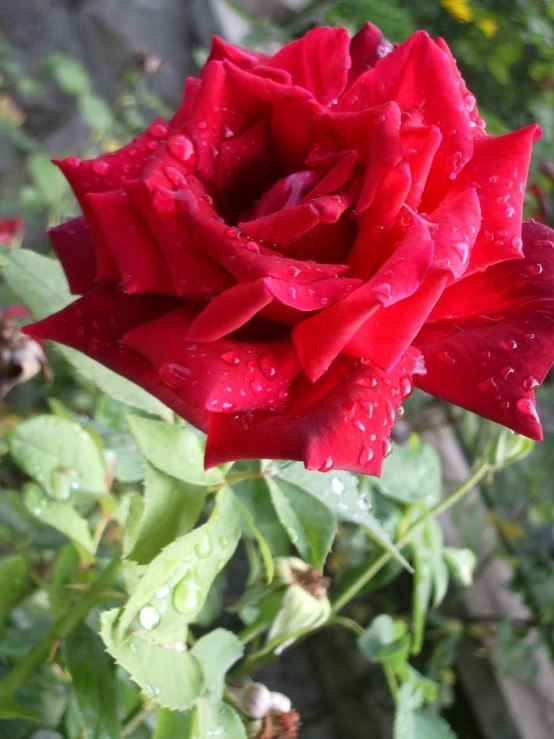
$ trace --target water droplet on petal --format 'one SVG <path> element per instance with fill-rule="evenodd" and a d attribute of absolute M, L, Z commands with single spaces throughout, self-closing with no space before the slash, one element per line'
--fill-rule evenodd
<path fill-rule="evenodd" d="M 514 368 L 507 366 L 509 367 L 505 367 L 501 370 L 501 374 L 504 380 L 506 380 L 511 374 L 515 372 Z"/>
<path fill-rule="evenodd" d="M 538 263 L 537 264 L 531 265 L 528 269 L 528 273 L 533 276 L 537 276 L 541 274 L 543 270 L 543 268 L 542 264 Z"/>
<path fill-rule="evenodd" d="M 264 387 L 260 381 L 256 380 L 250 382 L 250 387 L 254 395 L 258 395 L 258 396 L 262 394 L 264 390 Z"/>
<path fill-rule="evenodd" d="M 538 386 L 539 384 L 538 380 L 532 376 L 529 376 L 523 380 L 522 385 L 523 389 L 528 391 Z"/>
<path fill-rule="evenodd" d="M 373 413 L 374 407 L 373 403 L 366 401 L 361 401 L 360 404 L 367 414 L 370 419 L 373 417 Z"/>
<path fill-rule="evenodd" d="M 370 447 L 366 444 L 361 447 L 358 459 L 358 463 L 363 466 L 372 460 L 374 456 L 374 452 Z"/>
<path fill-rule="evenodd" d="M 287 267 L 287 271 L 290 276 L 292 277 L 296 277 L 301 273 L 301 269 L 294 265 L 291 265 Z"/>
<path fill-rule="evenodd" d="M 480 392 L 487 392 L 498 389 L 497 382 L 492 377 L 478 383 L 477 387 Z"/>
<path fill-rule="evenodd" d="M 389 456 L 392 451 L 392 446 L 391 441 L 387 437 L 383 437 L 382 442 L 382 452 L 383 458 L 385 458 Z"/>
<path fill-rule="evenodd" d="M 178 388 L 183 387 L 193 374 L 191 369 L 175 363 L 165 363 L 160 367 L 159 374 L 164 383 L 171 387 Z"/>
<path fill-rule="evenodd" d="M 410 376 L 407 375 L 400 378 L 400 390 L 402 398 L 404 399 L 410 396 L 414 389 L 414 382 Z"/>
<path fill-rule="evenodd" d="M 160 622 L 160 615 L 158 611 L 154 608 L 150 606 L 147 606 L 142 608 L 139 614 L 139 621 L 142 627 L 147 630 L 151 630 L 155 628 Z"/>
<path fill-rule="evenodd" d="M 352 422 L 353 426 L 359 430 L 363 432 L 364 432 L 366 427 L 364 425 L 361 421 L 357 419 L 353 419 Z"/>
<path fill-rule="evenodd" d="M 78 168 L 80 165 L 82 161 L 80 158 L 75 156 L 68 157 L 65 161 L 70 167 L 74 168 Z"/>
<path fill-rule="evenodd" d="M 192 141 L 187 137 L 183 135 L 176 135 L 169 139 L 168 145 L 170 153 L 178 160 L 190 166 L 194 166 L 196 160 L 194 148 Z"/>
<path fill-rule="evenodd" d="M 511 340 L 507 340 L 503 341 L 500 342 L 501 347 L 506 350 L 509 351 L 515 350 L 518 346 L 516 341 L 512 339 Z"/>
<path fill-rule="evenodd" d="M 170 166 L 166 166 L 163 170 L 170 182 L 174 187 L 183 187 L 186 183 L 186 178 L 177 168 Z"/>
<path fill-rule="evenodd" d="M 277 372 L 275 364 L 276 363 L 274 358 L 270 356 L 265 356 L 260 361 L 260 367 L 262 372 L 267 379 L 273 378 Z"/>
<path fill-rule="evenodd" d="M 454 365 L 456 361 L 456 359 L 447 352 L 443 351 L 438 353 L 437 358 L 441 361 L 445 363 L 450 365 Z"/>
<path fill-rule="evenodd" d="M 533 418 L 538 424 L 539 418 L 536 407 L 532 400 L 529 398 L 520 398 L 516 403 L 516 407 L 518 411 L 525 415 Z"/>
<path fill-rule="evenodd" d="M 100 176 L 107 176 L 111 168 L 109 164 L 103 161 L 94 161 L 92 164 L 92 169 L 94 173 Z"/>
<path fill-rule="evenodd" d="M 235 351 L 228 351 L 221 355 L 221 359 L 228 364 L 232 365 L 236 365 L 240 363 L 240 358 L 239 354 Z"/>
<path fill-rule="evenodd" d="M 334 463 L 332 457 L 327 457 L 321 466 L 320 465 L 319 471 L 324 472 L 326 472 L 332 469 Z"/>
<path fill-rule="evenodd" d="M 166 137 L 169 131 L 168 125 L 164 122 L 157 121 L 151 124 L 148 130 L 149 134 L 155 138 L 162 139 Z"/>

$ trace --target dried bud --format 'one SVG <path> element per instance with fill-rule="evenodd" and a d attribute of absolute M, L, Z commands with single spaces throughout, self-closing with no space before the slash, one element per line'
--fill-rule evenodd
<path fill-rule="evenodd" d="M 286 713 L 276 714 L 268 716 L 263 720 L 261 729 L 258 734 L 248 734 L 256 739 L 298 739 L 299 735 L 300 721 L 299 714 L 295 711 L 290 711 Z"/>
<path fill-rule="evenodd" d="M 16 309 L 11 309 L 0 314 L 0 401 L 16 385 L 24 382 L 41 372 L 44 382 L 51 382 L 52 375 L 42 348 L 39 344 L 22 333 L 19 326 L 11 316 L 17 313 Z"/>
<path fill-rule="evenodd" d="M 292 557 L 280 557 L 275 560 L 276 574 L 280 581 L 286 584 L 290 585 L 294 584 L 298 585 L 315 598 L 325 598 L 329 584 L 329 578 L 325 577 L 316 570 L 298 558 Z"/>

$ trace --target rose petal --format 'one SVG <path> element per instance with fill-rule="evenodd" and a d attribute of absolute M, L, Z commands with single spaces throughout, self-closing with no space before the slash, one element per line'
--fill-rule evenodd
<path fill-rule="evenodd" d="M 383 46 L 384 38 L 383 34 L 379 28 L 371 23 L 366 22 L 358 32 L 351 40 L 349 51 L 352 65 L 349 72 L 348 83 L 349 87 L 362 73 L 375 66 L 380 59 L 384 57 L 383 51 L 387 48 Z"/>
<path fill-rule="evenodd" d="M 166 385 L 160 379 L 150 364 L 138 354 L 124 345 L 121 340 L 126 332 L 174 308 L 176 301 L 166 296 L 128 295 L 110 285 L 97 288 L 59 312 L 39 322 L 26 327 L 23 331 L 37 340 L 53 340 L 77 349 L 148 391 L 196 427 L 202 429 L 207 428 L 207 413 L 186 403 Z"/>
<path fill-rule="evenodd" d="M 427 226 L 422 220 L 414 220 L 408 228 L 404 237 L 394 254 L 368 282 L 352 292 L 347 298 L 296 325 L 293 331 L 293 339 L 304 370 L 313 382 L 326 372 L 332 362 L 366 321 L 382 306 L 389 306 L 413 294 L 421 285 L 432 263 L 433 253 L 433 242 Z"/>
<path fill-rule="evenodd" d="M 97 277 L 96 258 L 93 244 L 84 217 L 77 217 L 50 229 L 48 234 L 55 251 L 61 262 L 68 281 L 71 294 L 84 294 L 93 288 Z"/>
<path fill-rule="evenodd" d="M 543 438 L 534 402 L 534 387 L 542 382 L 553 361 L 554 353 L 554 231 L 538 224 L 526 223 L 524 227 L 524 243 L 525 259 L 505 262 L 461 280 L 446 291 L 436 310 L 436 319 L 449 317 L 426 325 L 415 342 L 424 354 L 426 374 L 417 377 L 418 385 L 425 391 L 513 429 L 534 439 Z M 464 297 L 458 305 L 455 298 L 463 292 Z"/>
<path fill-rule="evenodd" d="M 328 471 L 332 469 L 344 469 L 364 474 L 380 475 L 383 458 L 390 452 L 390 433 L 396 412 L 404 397 L 413 387 L 411 378 L 418 352 L 412 349 L 389 375 L 352 360 L 340 358 L 326 376 L 313 386 L 302 376 L 291 391 L 290 410 L 281 414 L 257 412 L 228 415 L 212 414 L 208 435 L 205 463 L 208 468 L 228 460 L 260 458 L 302 460 L 307 468 Z"/>
<path fill-rule="evenodd" d="M 89 193 L 86 198 L 97 224 L 116 261 L 125 288 L 128 293 L 145 292 L 172 294 L 174 290 L 173 282 L 166 263 L 157 243 L 148 230 L 140 215 L 133 206 L 123 189 L 114 192 L 102 193 Z"/>
<path fill-rule="evenodd" d="M 293 83 L 311 92 L 320 102 L 327 104 L 338 98 L 345 88 L 351 63 L 349 52 L 350 40 L 347 29 L 319 27 L 310 31 L 300 39 L 288 43 L 266 62 L 267 66 L 283 69 L 290 73 Z"/>
<path fill-rule="evenodd" d="M 300 366 L 290 341 L 264 342 L 259 343 L 222 340 L 197 344 L 189 342 L 186 336 L 194 316 L 190 309 L 180 308 L 126 334 L 124 343 L 147 359 L 160 374 L 166 383 L 188 404 L 217 413 L 232 413 L 237 411 L 267 408 L 281 410 L 291 382 Z"/>

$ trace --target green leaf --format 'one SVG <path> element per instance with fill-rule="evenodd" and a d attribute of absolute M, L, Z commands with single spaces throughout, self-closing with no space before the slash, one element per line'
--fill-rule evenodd
<path fill-rule="evenodd" d="M 191 651 L 201 663 L 206 680 L 206 697 L 211 700 L 220 700 L 223 696 L 225 676 L 230 667 L 242 657 L 244 651 L 244 647 L 235 634 L 222 628 L 218 628 L 198 640 Z"/>
<path fill-rule="evenodd" d="M 415 451 L 407 447 L 396 445 L 394 455 L 384 460 L 382 476 L 375 481 L 382 494 L 397 501 L 408 504 L 417 503 L 424 503 L 428 508 L 440 500 L 441 490 L 441 472 L 440 461 L 437 453 L 432 446 L 426 443 L 420 443 Z"/>
<path fill-rule="evenodd" d="M 24 706 L 22 706 L 11 700 L 2 700 L 0 703 L 0 720 L 17 720 L 17 719 L 29 721 L 33 721 L 39 723 L 43 723 L 42 719 Z"/>
<path fill-rule="evenodd" d="M 43 414 L 19 425 L 10 437 L 10 451 L 14 459 L 25 472 L 40 483 L 51 497 L 60 500 L 68 500 L 74 490 L 79 489 L 94 494 L 105 493 L 107 484 L 105 468 L 101 452 L 91 437 L 80 425 L 59 417 Z"/>
<path fill-rule="evenodd" d="M 371 504 L 365 493 L 360 494 L 358 490 L 359 479 L 347 472 L 335 471 L 331 473 L 323 473 L 305 470 L 304 466 L 300 463 L 293 463 L 277 469 L 274 479 L 287 481 L 324 505 L 340 520 L 346 521 L 359 525 L 364 526 L 369 536 L 392 555 L 396 560 L 406 568 L 410 570 L 410 566 L 391 541 L 386 531 L 371 511 Z"/>
<path fill-rule="evenodd" d="M 39 192 L 43 200 L 49 204 L 56 205 L 61 201 L 68 192 L 68 184 L 58 168 L 53 164 L 47 155 L 39 152 L 34 152 L 27 158 L 27 169 L 35 186 Z"/>
<path fill-rule="evenodd" d="M 144 507 L 139 527 L 139 535 L 127 557 L 143 564 L 147 564 L 165 547 L 191 529 L 196 522 L 204 506 L 206 495 L 206 489 L 174 478 L 145 463 L 145 482 Z"/>
<path fill-rule="evenodd" d="M 258 543 L 266 571 L 267 582 L 271 584 L 274 574 L 274 563 L 270 548 L 266 540 L 262 534 L 248 508 L 237 498 L 236 502 L 242 517 Z"/>
<path fill-rule="evenodd" d="M 29 562 L 23 554 L 15 554 L 8 556 L 0 557 L 0 613 L 8 611 L 16 605 L 19 601 L 28 592 L 31 581 Z"/>
<path fill-rule="evenodd" d="M 432 713 L 419 710 L 415 712 L 415 739 L 456 739 L 456 735 L 444 719 L 437 715 Z"/>
<path fill-rule="evenodd" d="M 473 576 L 477 563 L 477 557 L 475 553 L 469 549 L 465 548 L 460 549 L 452 547 L 444 547 L 443 552 L 445 561 L 453 575 L 457 580 L 467 587 L 471 586 L 473 580 Z"/>
<path fill-rule="evenodd" d="M 247 737 L 244 725 L 235 709 L 226 703 L 222 702 L 217 703 L 206 701 L 201 701 L 197 710 L 197 729 L 190 739 L 205 739 L 205 737 L 215 737 L 220 736 L 226 739 L 247 739 Z"/>
<path fill-rule="evenodd" d="M 64 274 L 59 262 L 26 249 L 7 250 L 0 250 L 2 261 L 5 265 L 3 274 L 9 286 L 20 298 L 36 319 L 41 319 L 63 308 L 75 299 L 69 292 Z M 168 420 L 172 420 L 172 413 L 165 405 L 138 386 L 74 349 L 57 345 L 61 353 L 73 367 L 89 381 L 108 394 L 127 404 Z"/>
<path fill-rule="evenodd" d="M 409 652 L 410 642 L 406 627 L 402 621 L 394 620 L 386 614 L 375 617 L 365 632 L 358 640 L 358 648 L 371 662 L 388 662 L 396 669 L 405 662 Z"/>
<path fill-rule="evenodd" d="M 273 556 L 284 556 L 288 554 L 290 546 L 288 536 L 278 518 L 268 492 L 264 479 L 252 479 L 238 483 L 233 483 L 233 491 L 240 502 L 247 508 L 255 522 L 258 529 L 268 545 Z"/>
<path fill-rule="evenodd" d="M 305 560 L 310 562 L 315 568 L 322 570 L 326 558 L 331 548 L 336 531 L 337 521 L 333 513 L 323 504 L 299 487 L 281 479 L 277 480 L 269 476 L 266 481 L 275 510 L 291 541 Z"/>
<path fill-rule="evenodd" d="M 223 568 L 234 552 L 240 537 L 240 524 L 239 513 L 231 489 L 223 488 L 217 495 L 216 506 L 207 523 L 174 541 L 161 552 L 148 566 L 145 573 L 125 607 L 119 626 L 119 633 L 121 638 L 139 616 L 138 630 L 144 637 L 167 643 L 184 640 L 187 624 L 192 622 L 201 611 L 215 577 Z"/>
<path fill-rule="evenodd" d="M 90 84 L 88 74 L 81 64 L 64 54 L 55 52 L 47 55 L 45 61 L 45 65 L 47 69 L 52 75 L 60 87 L 64 92 L 78 96 L 88 93 L 90 89 Z"/>
<path fill-rule="evenodd" d="M 85 625 L 80 625 L 64 640 L 64 657 L 72 679 L 73 691 L 77 701 L 85 739 L 118 739 L 120 734 L 114 665 L 104 648 L 101 638 Z"/>
<path fill-rule="evenodd" d="M 144 457 L 155 467 L 168 475 L 183 481 L 197 485 L 213 486 L 223 481 L 222 471 L 216 467 L 205 472 L 203 464 L 204 451 L 200 440 L 197 434 L 188 428 L 177 425 L 171 425 L 159 421 L 132 415 L 127 418 L 132 433 Z"/>
<path fill-rule="evenodd" d="M 88 93 L 81 95 L 78 99 L 78 107 L 87 125 L 94 131 L 100 133 L 106 133 L 114 125 L 114 117 L 111 109 L 107 103 L 101 98 L 94 94 Z"/>
<path fill-rule="evenodd" d="M 191 707 L 203 694 L 206 684 L 200 661 L 191 652 L 170 650 L 151 641 L 136 637 L 120 639 L 117 632 L 116 622 L 121 612 L 119 608 L 102 613 L 101 620 L 101 635 L 109 653 L 129 672 L 132 678 L 149 698 L 155 700 L 158 704 L 173 710 L 185 710 Z"/>
<path fill-rule="evenodd" d="M 157 712 L 157 716 L 156 727 L 152 739 L 190 739 L 194 736 L 196 717 L 196 710 L 192 709 L 185 712 L 181 712 L 171 711 L 165 708 L 160 708 Z"/>
<path fill-rule="evenodd" d="M 26 507 L 35 518 L 61 532 L 71 540 L 76 548 L 83 563 L 90 563 L 95 560 L 93 555 L 94 547 L 88 523 L 69 503 L 54 500 L 45 494 L 38 484 L 28 483 L 24 488 L 24 502 Z"/>

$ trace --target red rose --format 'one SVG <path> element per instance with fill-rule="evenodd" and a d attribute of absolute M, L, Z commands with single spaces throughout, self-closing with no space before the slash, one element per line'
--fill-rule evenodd
<path fill-rule="evenodd" d="M 72 157 L 59 163 L 78 197 L 85 215 L 51 230 L 52 241 L 64 265 L 72 290 L 84 296 L 61 312 L 35 325 L 31 333 L 76 347 L 149 390 L 208 435 L 206 465 L 244 458 L 300 459 L 311 469 L 341 468 L 377 475 L 390 448 L 390 431 L 403 400 L 415 385 L 536 439 L 542 437 L 532 389 L 542 381 L 554 357 L 554 232 L 533 222 L 522 229 L 522 205 L 532 143 L 540 131 L 535 125 L 501 137 L 489 136 L 445 43 L 419 31 L 395 50 L 370 23 L 353 39 L 341 28 L 317 28 L 270 56 L 236 48 L 217 38 L 200 79 L 187 79 L 183 103 L 169 124 L 159 121 L 123 149 L 88 162 Z"/>

